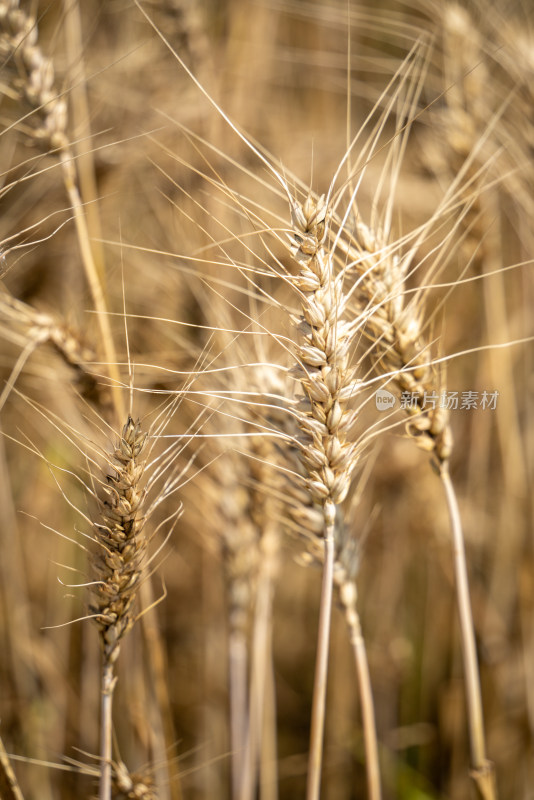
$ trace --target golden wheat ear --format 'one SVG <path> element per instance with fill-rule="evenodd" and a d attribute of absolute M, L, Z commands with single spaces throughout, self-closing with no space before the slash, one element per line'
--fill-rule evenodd
<path fill-rule="evenodd" d="M 496 798 L 496 788 L 493 764 L 486 757 L 482 701 L 462 527 L 455 493 L 449 474 L 449 460 L 454 446 L 448 407 L 441 402 L 445 394 L 443 385 L 437 381 L 432 365 L 431 350 L 423 335 L 422 308 L 416 309 L 414 301 L 406 303 L 407 291 L 405 281 L 406 265 L 393 248 L 358 219 L 355 235 L 346 249 L 352 261 L 350 266 L 356 273 L 360 303 L 355 312 L 367 306 L 370 310 L 366 333 L 370 341 L 370 354 L 378 373 L 384 375 L 386 381 L 392 383 L 410 420 L 406 426 L 407 432 L 423 450 L 430 453 L 442 482 L 450 518 L 458 608 L 462 640 L 472 767 L 471 775 L 481 796 L 485 798 Z"/>
<path fill-rule="evenodd" d="M 298 291 L 301 311 L 298 326 L 302 342 L 295 350 L 297 361 L 293 373 L 304 394 L 297 408 L 296 420 L 301 432 L 301 457 L 310 496 L 322 511 L 323 573 L 316 666 L 312 710 L 307 795 L 308 800 L 319 798 L 325 713 L 330 624 L 335 558 L 335 529 L 337 508 L 348 494 L 352 475 L 357 462 L 357 446 L 349 437 L 355 414 L 347 409 L 357 390 L 354 370 L 349 364 L 359 324 L 346 318 L 345 276 L 343 270 L 336 275 L 332 254 L 324 247 L 328 237 L 328 208 L 324 198 L 314 199 L 310 196 L 303 205 L 291 203 L 293 229 L 291 253 L 298 269 L 297 274 L 289 279 Z"/>

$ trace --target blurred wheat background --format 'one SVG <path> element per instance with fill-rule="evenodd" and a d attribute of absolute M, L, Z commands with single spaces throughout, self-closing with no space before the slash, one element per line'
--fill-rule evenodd
<path fill-rule="evenodd" d="M 296 519 L 315 520 L 305 489 L 288 486 L 300 468 L 290 445 L 294 384 L 289 373 L 294 332 L 284 306 L 300 315 L 288 275 L 295 272 L 287 242 L 294 228 L 286 195 L 260 158 L 232 129 L 183 68 L 183 61 L 214 101 L 276 169 L 299 201 L 327 194 L 339 164 L 337 230 L 355 230 L 355 216 L 343 218 L 354 190 L 361 220 L 397 253 L 414 250 L 402 297 L 416 300 L 437 383 L 450 391 L 479 393 L 477 408 L 451 410 L 451 471 L 463 520 L 488 752 L 503 800 L 534 798 L 534 575 L 532 486 L 534 449 L 532 324 L 534 231 L 534 11 L 527 0 L 381 2 L 205 0 L 82 0 L 1 1 L 0 6 L 1 165 L 0 672 L 0 733 L 25 800 L 88 798 L 98 794 L 101 645 L 110 630 L 84 618 L 105 613 L 85 585 L 106 579 L 106 566 L 94 567 L 99 533 L 94 521 L 110 471 L 130 469 L 120 436 L 129 415 L 143 427 L 131 435 L 146 448 L 138 525 L 148 538 L 129 579 L 140 595 L 117 611 L 129 623 L 117 658 L 113 714 L 113 798 L 238 798 L 231 783 L 241 731 L 232 732 L 230 720 L 247 711 L 247 682 L 262 687 L 257 797 L 270 800 L 304 797 L 321 578 L 314 536 L 303 536 Z M 473 797 L 461 649 L 447 506 L 429 454 L 414 445 L 401 410 L 378 412 L 373 393 L 380 387 L 396 392 L 386 376 L 379 381 L 364 326 L 355 337 L 362 388 L 356 420 L 358 459 L 342 509 L 371 677 L 383 798 L 413 800 Z M 360 702 L 345 615 L 335 594 L 332 618 L 322 778 L 324 800 L 357 800 L 368 796 Z M 484 392 L 496 393 L 496 408 L 482 408 Z"/>

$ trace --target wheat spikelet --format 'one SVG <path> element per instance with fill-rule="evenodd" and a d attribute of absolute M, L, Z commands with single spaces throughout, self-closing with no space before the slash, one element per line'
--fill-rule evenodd
<path fill-rule="evenodd" d="M 493 764 L 486 758 L 481 693 L 462 528 L 455 494 L 450 478 L 448 464 L 452 449 L 452 439 L 448 411 L 439 401 L 441 386 L 436 384 L 431 366 L 430 349 L 422 336 L 420 315 L 416 314 L 412 304 L 405 305 L 405 264 L 392 255 L 388 247 L 362 223 L 358 222 L 348 251 L 359 276 L 359 288 L 362 304 L 366 304 L 371 308 L 367 325 L 372 344 L 372 356 L 378 369 L 394 382 L 399 392 L 409 394 L 413 403 L 406 408 L 413 417 L 407 425 L 407 432 L 415 438 L 419 446 L 433 454 L 444 489 L 450 518 L 458 606 L 462 639 L 472 765 L 471 776 L 480 795 L 485 800 L 492 800 L 497 796 Z M 428 397 L 436 398 L 427 406 Z M 351 608 L 347 605 L 347 612 L 351 618 Z"/>
<path fill-rule="evenodd" d="M 219 532 L 228 607 L 228 673 L 230 712 L 230 732 L 232 756 L 232 796 L 237 800 L 242 780 L 248 713 L 247 691 L 249 663 L 249 637 L 251 614 L 254 604 L 254 597 L 260 553 L 259 545 L 261 533 L 253 517 L 253 498 L 250 489 L 251 479 L 247 457 L 229 453 L 217 464 L 219 477 L 216 493 L 221 521 Z"/>
<path fill-rule="evenodd" d="M 426 133 L 420 156 L 427 170 L 449 181 L 462 176 L 459 188 L 459 196 L 465 199 L 466 206 L 461 221 L 463 236 L 459 247 L 463 260 L 480 264 L 484 254 L 491 245 L 487 240 L 488 213 L 484 203 L 484 178 L 489 172 L 494 177 L 506 172 L 503 161 L 504 153 L 498 153 L 501 145 L 497 131 L 502 110 L 495 107 L 494 101 L 484 89 L 492 78 L 484 49 L 484 38 L 469 10 L 456 3 L 450 3 L 441 9 L 439 39 L 441 50 L 440 78 L 444 87 L 444 103 L 442 108 L 431 113 L 432 134 Z"/>
<path fill-rule="evenodd" d="M 267 416 L 272 429 L 280 436 L 270 456 L 271 464 L 283 470 L 278 490 L 281 521 L 288 535 L 296 539 L 300 546 L 304 545 L 304 550 L 298 557 L 306 563 L 324 564 L 323 538 L 324 530 L 324 514 L 321 502 L 309 492 L 307 481 L 307 471 L 303 463 L 301 451 L 302 436 L 299 430 L 298 416 L 287 412 L 292 405 L 286 389 L 277 384 L 280 400 L 280 413 L 271 407 Z M 360 560 L 360 551 L 358 542 L 346 526 L 344 511 L 342 505 L 336 505 L 334 531 L 335 550 L 334 581 L 340 595 L 340 600 L 343 606 L 347 605 L 342 596 L 342 587 L 347 584 L 355 584 Z"/>
<path fill-rule="evenodd" d="M 499 221 L 506 234 L 521 239 L 507 220 L 509 214 L 530 218 L 533 206 L 531 189 L 533 172 L 532 147 L 532 39 L 528 26 L 522 31 L 515 13 L 504 15 L 496 6 L 486 15 L 486 8 L 477 3 L 464 5 L 455 2 L 441 5 L 436 21 L 438 74 L 443 87 L 443 105 L 431 111 L 431 132 L 424 135 L 421 157 L 428 172 L 450 181 L 462 176 L 459 194 L 467 199 L 467 207 L 463 216 L 461 252 L 466 261 L 471 261 L 474 267 L 483 268 L 484 262 L 497 257 Z M 524 251 L 530 255 L 531 246 Z"/>
<path fill-rule="evenodd" d="M 276 752 L 276 731 L 268 728 L 274 728 L 275 709 L 268 706 L 274 702 L 269 691 L 269 677 L 274 671 L 272 646 L 273 602 L 274 585 L 278 570 L 278 554 L 280 545 L 279 516 L 281 479 L 277 469 L 279 465 L 276 455 L 274 436 L 278 435 L 280 428 L 276 421 L 280 416 L 287 417 L 287 409 L 284 396 L 285 385 L 273 368 L 265 364 L 254 368 L 251 385 L 258 393 L 258 405 L 252 404 L 249 414 L 251 424 L 257 426 L 258 432 L 247 440 L 248 463 L 250 472 L 251 516 L 258 529 L 258 562 L 255 581 L 249 712 L 249 721 L 244 753 L 240 800 L 252 800 L 256 795 L 256 784 L 260 783 L 263 791 L 275 792 L 277 784 L 277 769 L 275 759 L 265 760 L 265 745 L 270 739 Z"/>
<path fill-rule="evenodd" d="M 447 88 L 445 96 L 447 107 L 446 113 L 447 119 L 443 127 L 443 133 L 452 151 L 456 154 L 458 159 L 457 166 L 473 151 L 488 121 L 488 102 L 484 88 L 489 78 L 488 72 L 483 55 L 483 42 L 478 28 L 467 9 L 455 2 L 444 7 L 443 16 L 444 81 Z"/>
<path fill-rule="evenodd" d="M 160 30 L 168 29 L 171 41 L 179 41 L 180 52 L 185 52 L 197 70 L 202 68 L 209 61 L 209 51 L 210 43 L 204 30 L 201 8 L 191 0 L 157 0 L 156 8 L 162 12 L 162 20 L 160 24 Z"/>

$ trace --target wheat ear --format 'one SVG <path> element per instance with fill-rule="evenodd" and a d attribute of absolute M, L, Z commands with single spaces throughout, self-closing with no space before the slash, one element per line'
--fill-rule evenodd
<path fill-rule="evenodd" d="M 144 492 L 141 486 L 144 469 L 143 453 L 147 438 L 139 423 L 128 417 L 109 463 L 110 469 L 105 482 L 105 495 L 99 502 L 99 514 L 94 523 L 94 535 L 98 548 L 93 559 L 92 570 L 94 583 L 90 611 L 99 629 L 102 652 L 101 711 L 101 776 L 99 800 L 109 800 L 111 795 L 112 761 L 112 710 L 113 694 L 116 682 L 115 664 L 119 655 L 121 641 L 134 624 L 132 609 L 140 583 L 147 547 L 147 540 L 143 532 L 144 522 L 142 511 Z"/>
<path fill-rule="evenodd" d="M 324 200 L 315 201 L 310 197 L 302 206 L 292 202 L 292 254 L 299 268 L 298 274 L 291 279 L 300 294 L 301 314 L 298 322 L 303 341 L 296 351 L 298 363 L 294 373 L 305 393 L 296 416 L 302 435 L 301 459 L 307 475 L 307 487 L 313 500 L 322 507 L 324 559 L 315 675 L 312 708 L 307 794 L 307 800 L 315 800 L 319 797 L 324 729 L 330 627 L 335 553 L 334 532 L 336 509 L 349 492 L 351 474 L 356 464 L 355 446 L 347 442 L 347 434 L 354 417 L 347 410 L 347 403 L 355 392 L 354 374 L 348 365 L 350 347 L 357 327 L 342 320 L 346 302 L 343 290 L 343 271 L 335 277 L 333 259 L 323 246 L 327 236 L 327 206 Z"/>
<path fill-rule="evenodd" d="M 123 762 L 119 762 L 113 766 L 112 783 L 112 794 L 113 800 L 158 800 L 157 794 L 154 788 L 152 779 L 146 775 L 130 774 L 126 766 Z"/>
<path fill-rule="evenodd" d="M 55 89 L 55 73 L 52 61 L 44 56 L 38 42 L 38 28 L 35 20 L 19 7 L 19 0 L 0 0 L 0 52 L 3 62 L 14 61 L 18 77 L 13 86 L 29 105 L 32 110 L 32 119 L 37 120 L 37 126 L 31 131 L 34 137 L 44 149 L 56 150 L 62 168 L 64 184 L 72 207 L 83 264 L 96 311 L 104 351 L 111 381 L 115 407 L 120 420 L 125 414 L 114 344 L 101 280 L 94 259 L 82 200 L 79 192 L 74 158 L 67 134 L 67 104 Z"/>
<path fill-rule="evenodd" d="M 348 256 L 351 260 L 351 268 L 356 272 L 360 304 L 357 311 L 368 307 L 369 318 L 365 330 L 372 344 L 371 357 L 378 373 L 387 375 L 401 396 L 409 397 L 410 401 L 404 407 L 411 420 L 406 425 L 408 434 L 415 439 L 419 447 L 433 454 L 440 465 L 447 461 L 452 451 L 453 440 L 448 411 L 436 401 L 427 405 L 426 400 L 433 396 L 439 397 L 441 386 L 437 384 L 431 364 L 431 353 L 422 331 L 421 308 L 417 309 L 415 299 L 406 304 L 406 269 L 410 262 L 402 259 L 358 217 L 356 221 L 353 236 L 343 231 L 348 241 Z"/>
<path fill-rule="evenodd" d="M 2 408 L 11 390 L 31 353 L 40 345 L 51 344 L 66 365 L 72 369 L 81 395 L 96 400 L 101 408 L 109 404 L 105 399 L 96 377 L 88 365 L 96 360 L 96 355 L 83 341 L 79 333 L 59 319 L 49 314 L 37 311 L 27 304 L 13 297 L 6 291 L 1 291 L 0 296 L 0 320 L 5 321 L 8 327 L 5 332 L 6 338 L 19 339 L 14 333 L 17 328 L 21 328 L 23 349 L 0 396 L 0 408 Z"/>
<path fill-rule="evenodd" d="M 391 254 L 391 249 L 358 219 L 356 227 L 357 255 L 352 263 L 359 273 L 359 287 L 363 302 L 373 309 L 367 327 L 373 343 L 373 356 L 377 368 L 391 379 L 401 394 L 407 392 L 413 403 L 406 408 L 412 418 L 407 425 L 407 432 L 415 438 L 418 445 L 433 455 L 443 485 L 451 523 L 458 609 L 459 613 L 466 689 L 472 769 L 471 774 L 481 797 L 485 800 L 494 800 L 496 793 L 493 764 L 486 758 L 480 680 L 477 658 L 463 535 L 455 492 L 450 478 L 448 465 L 453 443 L 448 410 L 436 401 L 427 407 L 426 400 L 429 396 L 439 398 L 441 387 L 436 381 L 431 365 L 430 349 L 423 336 L 421 314 L 415 311 L 415 303 L 405 304 L 405 268 L 399 258 Z"/>

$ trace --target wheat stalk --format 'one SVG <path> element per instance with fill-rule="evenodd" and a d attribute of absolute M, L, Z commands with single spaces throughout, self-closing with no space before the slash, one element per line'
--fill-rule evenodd
<path fill-rule="evenodd" d="M 445 93 L 446 104 L 440 119 L 440 154 L 444 164 L 443 169 L 454 175 L 465 158 L 473 174 L 477 164 L 491 164 L 493 181 L 484 187 L 479 176 L 474 185 L 481 188 L 472 205 L 472 215 L 476 215 L 466 235 L 472 270 L 484 274 L 483 295 L 487 330 L 510 339 L 511 319 L 507 282 L 501 268 L 512 248 L 519 247 L 529 260 L 533 252 L 531 235 L 517 236 L 516 225 L 523 226 L 521 222 L 510 225 L 510 208 L 517 220 L 525 219 L 525 231 L 529 231 L 533 211 L 532 104 L 532 43 L 530 30 L 520 30 L 517 18 L 504 16 L 495 8 L 486 18 L 477 7 L 464 9 L 454 3 L 442 16 L 442 78 L 448 83 L 454 77 L 453 88 Z M 521 533 L 521 510 L 516 498 L 529 496 L 529 481 L 523 469 L 505 468 L 503 472 L 503 497 L 513 497 L 502 505 L 496 539 L 488 593 L 498 605 L 505 627 L 513 621 L 515 610 L 515 571 L 525 543 Z M 503 392 L 495 412 L 499 441 L 503 454 L 509 452 L 523 453 L 523 459 L 514 457 L 514 464 L 527 461 L 518 399 L 512 391 Z M 510 360 L 504 351 L 496 350 L 489 355 L 489 373 L 495 385 L 514 386 L 514 375 Z M 488 614 L 484 621 L 483 638 L 490 657 L 495 640 L 495 628 Z M 460 108 L 466 121 L 463 126 L 465 143 L 463 149 L 452 134 Z M 488 93 L 482 89 L 491 83 L 496 91 Z"/>
<path fill-rule="evenodd" d="M 115 664 L 119 655 L 121 642 L 134 623 L 132 607 L 137 595 L 147 550 L 147 539 L 143 531 L 145 520 L 142 509 L 145 493 L 141 485 L 145 465 L 143 457 L 147 436 L 142 430 L 140 422 L 128 417 L 110 461 L 110 470 L 104 485 L 104 496 L 99 502 L 99 515 L 94 524 L 94 534 L 98 549 L 95 553 L 92 566 L 94 584 L 89 610 L 98 628 L 102 650 L 101 719 L 101 765 L 100 800 L 109 800 L 111 791 L 112 765 L 111 759 L 112 747 L 112 710 L 113 694 L 116 682 Z"/>
<path fill-rule="evenodd" d="M 29 132 L 44 150 L 51 149 L 57 151 L 63 174 L 64 184 L 73 210 L 82 260 L 95 307 L 108 369 L 111 380 L 115 408 L 119 418 L 124 418 L 125 414 L 114 344 L 101 280 L 94 259 L 83 205 L 78 188 L 75 162 L 67 134 L 67 105 L 65 99 L 58 94 L 55 85 L 55 73 L 52 60 L 45 57 L 38 43 L 38 30 L 36 21 L 19 6 L 19 0 L 0 0 L 0 56 L 5 63 L 14 64 L 16 74 L 13 83 L 14 90 L 30 107 L 30 122 L 36 122 Z"/>
<path fill-rule="evenodd" d="M 448 409 L 441 404 L 442 386 L 436 382 L 432 367 L 431 353 L 422 330 L 422 308 L 416 310 L 414 301 L 405 305 L 405 272 L 411 260 L 402 261 L 382 239 L 370 229 L 358 218 L 348 251 L 353 258 L 352 266 L 358 274 L 358 287 L 362 302 L 371 309 L 367 329 L 372 345 L 371 355 L 378 370 L 394 383 L 401 397 L 409 395 L 411 402 L 406 405 L 407 413 L 412 415 L 406 429 L 421 448 L 432 454 L 443 485 L 450 516 L 458 608 L 460 619 L 466 688 L 473 779 L 483 800 L 496 797 L 494 770 L 492 763 L 486 758 L 483 715 L 480 683 L 462 529 L 455 493 L 449 476 L 449 463 L 453 442 Z"/>
<path fill-rule="evenodd" d="M 353 652 L 361 702 L 363 729 L 366 757 L 365 762 L 368 786 L 368 796 L 370 800 L 381 800 L 381 786 L 377 736 L 371 683 L 365 643 L 361 628 L 357 604 L 357 575 L 360 559 L 359 544 L 346 525 L 342 508 L 337 506 L 334 530 L 335 550 L 333 579 L 339 603 L 344 613 L 348 628 L 351 647 Z M 310 494 L 296 480 L 296 476 L 304 480 L 297 447 L 289 448 L 284 441 L 279 448 L 281 464 L 285 465 L 287 475 L 284 513 L 295 525 L 298 538 L 304 541 L 306 549 L 303 555 L 303 562 L 322 565 L 324 561 L 324 550 L 322 543 L 324 517 L 321 507 L 311 499 Z M 286 416 L 278 420 L 279 426 L 289 440 L 298 441 L 295 418 Z M 290 531 L 294 526 L 285 522 Z"/>
<path fill-rule="evenodd" d="M 0 797 L 3 800 L 24 800 L 22 793 L 15 775 L 10 763 L 9 758 L 4 746 L 2 739 L 0 737 Z"/>
<path fill-rule="evenodd" d="M 278 553 L 280 542 L 278 515 L 278 490 L 280 481 L 277 472 L 276 452 L 272 438 L 264 435 L 266 428 L 275 434 L 280 430 L 277 421 L 281 416 L 286 417 L 282 386 L 273 370 L 266 365 L 254 369 L 254 386 L 258 386 L 259 408 L 252 407 L 250 413 L 252 423 L 258 426 L 258 435 L 248 438 L 249 467 L 251 475 L 252 515 L 259 531 L 259 547 L 254 609 L 248 730 L 243 761 L 243 773 L 241 785 L 240 800 L 251 800 L 255 796 L 258 771 L 262 797 L 277 798 L 277 782 L 276 765 L 273 758 L 265 759 L 265 739 L 275 740 L 276 732 L 267 728 L 274 718 L 273 699 L 269 697 L 269 675 L 273 675 L 272 652 L 272 607 L 275 578 L 278 570 Z M 281 402 L 280 408 L 275 399 L 278 395 Z"/>
<path fill-rule="evenodd" d="M 360 693 L 365 749 L 369 800 L 381 800 L 381 785 L 375 715 L 370 675 L 366 648 L 361 626 L 357 605 L 357 587 L 355 575 L 355 569 L 356 565 L 351 553 L 353 549 L 350 538 L 347 543 L 348 547 L 343 548 L 336 564 L 335 580 L 349 630 L 350 642 L 353 652 Z"/>
<path fill-rule="evenodd" d="M 261 533 L 254 515 L 254 502 L 249 460 L 246 454 L 235 452 L 226 446 L 210 468 L 205 470 L 199 480 L 203 499 L 202 517 L 213 519 L 212 541 L 221 559 L 226 595 L 228 622 L 228 644 L 227 659 L 231 768 L 231 795 L 236 800 L 240 797 L 245 766 L 245 751 L 248 727 L 248 706 L 249 636 L 251 612 L 254 602 L 258 565 L 260 553 L 259 544 Z M 216 437 L 227 427 L 227 420 L 215 414 L 217 430 Z M 206 515 L 206 504 L 211 504 L 213 509 L 211 514 Z M 231 440 L 240 434 L 228 434 Z"/>
<path fill-rule="evenodd" d="M 359 325 L 344 319 L 345 299 L 343 289 L 344 273 L 334 276 L 334 261 L 323 245 L 327 236 L 327 205 L 323 198 L 317 201 L 310 197 L 303 205 L 291 204 L 293 228 L 291 253 L 300 271 L 290 280 L 299 292 L 301 307 L 299 327 L 303 342 L 296 350 L 298 361 L 294 374 L 304 392 L 296 417 L 302 436 L 300 456 L 307 476 L 306 485 L 311 497 L 323 509 L 323 532 L 324 560 L 315 679 L 313 696 L 307 793 L 307 800 L 315 800 L 319 797 L 324 726 L 330 623 L 335 556 L 334 532 L 337 507 L 349 492 L 351 475 L 356 465 L 356 446 L 346 439 L 354 417 L 347 409 L 347 404 L 355 393 L 354 371 L 349 366 L 350 348 Z"/>

